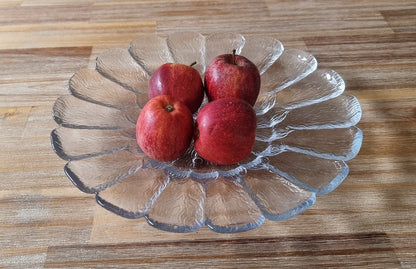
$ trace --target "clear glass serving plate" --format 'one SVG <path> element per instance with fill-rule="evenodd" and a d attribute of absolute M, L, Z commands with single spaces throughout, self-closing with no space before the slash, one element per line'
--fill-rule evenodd
<path fill-rule="evenodd" d="M 205 225 L 216 232 L 227 233 L 246 231 L 260 226 L 265 220 L 280 221 L 294 217 L 313 205 L 317 195 L 327 194 L 335 189 L 346 177 L 349 170 L 346 162 L 356 156 L 362 144 L 362 131 L 355 126 L 361 118 L 361 106 L 354 96 L 344 94 L 345 82 L 334 70 L 319 69 L 316 59 L 309 53 L 296 49 L 285 49 L 280 41 L 266 36 L 246 36 L 236 33 L 217 33 L 206 36 L 195 32 L 178 32 L 165 37 L 154 35 L 143 35 L 132 41 L 127 49 L 118 48 L 109 50 L 96 57 L 96 69 L 82 69 L 75 73 L 69 82 L 69 94 L 57 98 L 53 108 L 53 118 L 60 125 L 51 132 L 52 147 L 58 156 L 68 161 L 64 168 L 66 175 L 81 191 L 94 194 L 99 205 L 119 215 L 128 218 L 145 218 L 150 225 L 160 229 L 175 232 L 193 232 Z M 197 63 L 194 67 L 203 75 L 208 63 L 218 54 L 231 53 L 234 48 L 257 65 L 261 74 L 261 90 L 255 109 L 258 119 L 255 145 L 250 156 L 236 165 L 222 166 L 209 163 L 200 158 L 191 145 L 184 157 L 169 163 L 161 163 L 146 156 L 137 145 L 135 135 L 135 124 L 141 109 L 148 100 L 147 84 L 152 72 L 165 62 Z"/>

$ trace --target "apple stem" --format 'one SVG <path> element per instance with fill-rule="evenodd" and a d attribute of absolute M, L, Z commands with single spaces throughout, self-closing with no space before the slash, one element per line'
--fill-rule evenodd
<path fill-rule="evenodd" d="M 165 110 L 169 112 L 171 112 L 175 109 L 174 108 L 171 104 L 167 104 L 169 105 L 165 106 Z"/>
<path fill-rule="evenodd" d="M 235 66 L 236 64 L 236 58 L 235 60 L 236 53 L 236 49 L 233 49 L 232 56 L 233 54 L 232 60 L 232 62 Z"/>
<path fill-rule="evenodd" d="M 195 61 L 189 65 L 191 66 L 189 67 L 192 67 L 198 63 Z"/>

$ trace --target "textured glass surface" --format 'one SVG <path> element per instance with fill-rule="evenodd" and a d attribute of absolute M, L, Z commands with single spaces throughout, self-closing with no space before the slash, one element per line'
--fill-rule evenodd
<path fill-rule="evenodd" d="M 349 169 L 346 162 L 357 155 L 362 143 L 362 131 L 355 126 L 361 118 L 360 104 L 354 96 L 344 94 L 345 82 L 335 71 L 328 69 L 319 69 L 316 59 L 309 53 L 296 49 L 284 48 L 280 41 L 266 36 L 246 36 L 236 33 L 217 33 L 207 36 L 193 32 L 178 32 L 165 37 L 154 35 L 144 35 L 133 40 L 127 49 L 111 49 L 98 56 L 95 69 L 82 69 L 75 73 L 69 80 L 69 94 L 59 97 L 53 108 L 53 117 L 59 125 L 51 134 L 52 146 L 58 156 L 68 161 L 64 168 L 66 175 L 81 191 L 95 194 L 98 204 L 119 215 L 128 218 L 145 218 L 149 224 L 157 228 L 174 232 L 191 232 L 206 226 L 216 232 L 227 233 L 246 231 L 258 227 L 267 219 L 274 221 L 286 220 L 299 214 L 314 204 L 317 196 L 331 192 L 347 177 Z M 148 100 L 147 83 L 152 73 L 163 63 L 174 62 L 189 64 L 196 61 L 195 68 L 203 75 L 208 63 L 218 54 L 231 53 L 233 49 L 250 59 L 258 66 L 261 74 L 261 92 L 254 107 L 257 115 L 258 123 L 253 151 L 245 160 L 233 165 L 221 166 L 207 162 L 199 157 L 191 145 L 185 155 L 173 162 L 163 163 L 153 160 L 143 153 L 136 143 L 135 125 L 142 108 Z"/>

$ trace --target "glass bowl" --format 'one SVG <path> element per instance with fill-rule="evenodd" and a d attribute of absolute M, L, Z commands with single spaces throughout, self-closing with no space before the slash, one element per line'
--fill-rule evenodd
<path fill-rule="evenodd" d="M 327 194 L 336 188 L 348 175 L 348 167 L 346 162 L 357 155 L 362 143 L 362 131 L 355 126 L 361 118 L 360 104 L 354 96 L 344 94 L 345 84 L 342 78 L 333 70 L 317 68 L 317 61 L 311 54 L 297 49 L 285 49 L 280 41 L 266 36 L 246 36 L 236 33 L 215 33 L 207 36 L 194 32 L 178 32 L 165 37 L 154 35 L 143 35 L 132 41 L 128 49 L 117 48 L 106 51 L 96 58 L 96 69 L 82 69 L 75 73 L 69 82 L 70 94 L 59 97 L 53 106 L 53 118 L 60 125 L 51 132 L 52 147 L 58 156 L 68 161 L 64 168 L 66 175 L 81 191 L 94 194 L 99 205 L 125 218 L 145 218 L 151 226 L 171 232 L 193 232 L 205 225 L 215 232 L 226 233 L 246 231 L 260 226 L 267 219 L 274 221 L 286 220 L 299 214 L 314 204 L 318 195 Z M 155 161 L 144 154 L 137 145 L 135 135 L 135 125 L 141 109 L 148 100 L 147 85 L 152 72 L 165 62 L 197 63 L 194 67 L 203 75 L 208 63 L 218 54 L 231 53 L 233 49 L 256 64 L 261 74 L 261 91 L 254 107 L 258 118 L 255 144 L 250 156 L 236 165 L 223 166 L 209 163 L 199 157 L 191 145 L 184 157 L 169 163 Z"/>

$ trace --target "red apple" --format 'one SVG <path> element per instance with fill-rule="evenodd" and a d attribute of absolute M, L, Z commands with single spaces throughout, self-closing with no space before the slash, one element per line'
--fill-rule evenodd
<path fill-rule="evenodd" d="M 194 137 L 195 150 L 204 159 L 211 162 L 222 165 L 227 165 L 236 163 L 246 158 L 251 153 L 255 140 L 256 125 L 257 123 L 256 115 L 251 105 L 245 101 L 237 98 L 223 98 L 207 103 L 199 112 L 197 116 Z"/>
<path fill-rule="evenodd" d="M 152 75 L 149 81 L 149 85 L 148 89 L 150 98 L 160 95 L 169 95 L 188 106 L 192 113 L 196 112 L 202 103 L 204 95 L 204 89 L 201 77 L 197 70 L 191 66 L 175 63 L 167 63 L 160 66 Z"/>
<path fill-rule="evenodd" d="M 136 127 L 136 136 L 138 144 L 143 151 L 150 157 L 156 160 L 163 161 L 172 161 L 183 155 L 191 143 L 193 135 L 193 118 L 191 113 L 187 106 L 168 95 L 160 95 L 149 100 L 143 108 L 139 116 Z"/>
<path fill-rule="evenodd" d="M 210 101 L 228 97 L 233 97 L 243 99 L 253 106 L 255 103 L 259 94 L 260 88 L 260 76 L 257 66 L 243 56 L 239 55 L 235 55 L 235 49 L 232 54 L 226 54 L 218 56 L 212 60 L 208 66 L 204 76 L 206 90 L 208 98 Z"/>

